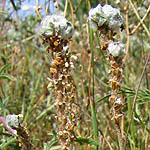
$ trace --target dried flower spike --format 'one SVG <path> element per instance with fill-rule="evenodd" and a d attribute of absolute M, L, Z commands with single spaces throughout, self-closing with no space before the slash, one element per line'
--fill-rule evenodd
<path fill-rule="evenodd" d="M 114 39 L 114 35 L 116 35 L 119 30 L 119 28 L 122 28 L 123 20 L 122 15 L 121 17 L 119 9 L 115 8 L 114 8 L 110 5 L 104 5 L 103 8 L 100 4 L 95 8 L 90 10 L 89 13 L 89 21 L 94 29 L 95 31 L 95 27 L 97 28 L 101 37 L 101 42 L 100 40 L 102 50 L 107 50 L 110 63 L 111 67 L 110 71 L 111 78 L 109 82 L 111 89 L 111 95 L 109 98 L 109 102 L 111 106 L 111 110 L 110 110 L 112 117 L 115 121 L 116 129 L 118 136 L 120 149 L 124 150 L 124 136 L 120 129 L 120 118 L 123 114 L 124 99 L 122 95 L 118 94 L 120 90 L 122 77 L 123 64 L 123 60 L 125 53 L 125 49 L 124 45 L 121 41 L 117 41 Z"/>
<path fill-rule="evenodd" d="M 51 15 L 53 16 L 48 16 L 44 18 L 41 24 L 42 27 L 41 32 L 44 41 L 43 44 L 47 43 L 48 45 L 47 50 L 52 52 L 52 58 L 50 66 L 50 71 L 51 77 L 50 75 L 48 87 L 53 88 L 56 94 L 55 104 L 57 109 L 57 114 L 56 119 L 58 126 L 58 136 L 63 150 L 70 150 L 71 145 L 72 145 L 75 138 L 74 128 L 77 124 L 78 115 L 78 111 L 74 112 L 74 107 L 77 107 L 77 105 L 73 105 L 78 102 L 75 102 L 75 98 L 76 92 L 74 82 L 71 73 L 71 67 L 73 64 L 73 62 L 71 62 L 71 56 L 68 45 L 73 33 L 73 28 L 70 22 L 67 21 L 63 16 L 59 15 Z"/>

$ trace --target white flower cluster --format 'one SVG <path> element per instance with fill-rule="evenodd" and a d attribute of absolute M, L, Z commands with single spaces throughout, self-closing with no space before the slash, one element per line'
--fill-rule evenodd
<path fill-rule="evenodd" d="M 22 115 L 17 115 L 13 114 L 11 115 L 7 115 L 6 118 L 6 122 L 8 126 L 14 128 L 12 127 L 18 128 L 19 124 L 19 117 Z"/>
<path fill-rule="evenodd" d="M 116 57 L 121 56 L 121 57 L 125 55 L 126 51 L 125 49 L 125 45 L 120 41 L 115 42 L 111 41 L 109 44 L 107 49 L 112 56 Z"/>
<path fill-rule="evenodd" d="M 89 20 L 92 26 L 92 27 L 96 27 L 96 25 L 101 26 L 107 21 L 103 11 L 102 8 L 102 7 L 99 3 L 99 5 L 96 6 L 98 7 L 90 9 L 89 14 Z"/>
<path fill-rule="evenodd" d="M 120 16 L 120 12 L 119 9 L 115 8 L 114 9 L 111 5 L 107 5 L 107 4 L 102 7 L 100 4 L 95 8 L 90 9 L 89 14 L 89 21 L 91 25 L 92 28 L 96 28 L 98 24 L 99 28 L 100 27 L 103 25 L 107 25 L 109 29 L 118 30 L 123 23 L 123 19 L 121 15 Z"/>
<path fill-rule="evenodd" d="M 71 37 L 72 37 L 73 33 L 73 28 L 72 24 L 64 17 L 65 16 L 59 15 L 54 14 L 50 16 L 47 16 L 42 20 L 41 25 L 41 31 L 40 31 L 42 36 L 46 37 L 50 37 L 56 35 L 60 34 L 58 35 L 60 35 L 62 39 L 67 39 Z"/>
<path fill-rule="evenodd" d="M 122 104 L 121 99 L 122 98 L 117 98 L 115 102 L 114 103 L 114 104 L 118 104 L 118 105 Z"/>

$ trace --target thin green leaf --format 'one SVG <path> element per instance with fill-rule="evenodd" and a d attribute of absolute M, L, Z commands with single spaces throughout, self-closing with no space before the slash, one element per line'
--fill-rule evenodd
<path fill-rule="evenodd" d="M 94 139 L 88 138 L 90 139 L 84 138 L 79 137 L 79 138 L 76 139 L 76 143 L 77 142 L 81 144 L 87 143 L 88 144 L 98 146 L 99 145 Z"/>
<path fill-rule="evenodd" d="M 40 120 L 40 119 L 53 109 L 55 105 L 52 105 L 49 107 L 44 111 L 40 113 L 40 114 L 36 119 L 36 121 Z"/>
<path fill-rule="evenodd" d="M 43 66 L 41 69 L 40 74 L 36 82 L 35 89 L 36 91 L 38 89 L 41 79 L 42 78 L 44 65 Z"/>
<path fill-rule="evenodd" d="M 60 150 L 61 149 L 61 145 L 57 145 L 59 146 L 55 146 L 51 148 L 49 149 L 51 150 Z"/>
<path fill-rule="evenodd" d="M 0 11 L 0 15 L 7 15 L 10 14 L 6 11 Z"/>
<path fill-rule="evenodd" d="M 150 96 L 143 96 L 138 98 L 137 97 L 137 101 L 141 101 L 144 100 L 142 101 L 149 100 L 150 98 Z"/>
<path fill-rule="evenodd" d="M 9 146 L 11 144 L 17 142 L 16 138 L 9 137 L 11 138 L 7 139 L 7 142 L 3 142 L 0 146 L 0 149 L 4 149 L 4 148 Z"/>
<path fill-rule="evenodd" d="M 11 3 L 14 9 L 17 11 L 17 8 L 14 2 L 14 0 L 10 0 Z"/>
<path fill-rule="evenodd" d="M 0 68 L 0 73 L 4 71 L 3 70 L 7 69 L 6 68 L 10 67 L 10 64 L 7 64 L 3 66 Z"/>
<path fill-rule="evenodd" d="M 56 144 L 58 142 L 58 140 L 54 138 L 50 141 L 46 143 L 44 143 L 44 150 L 50 150 L 54 148 L 54 146 L 53 145 Z M 53 147 L 52 147 L 53 146 Z"/>
<path fill-rule="evenodd" d="M 0 79 L 7 79 L 13 81 L 15 81 L 15 78 L 12 76 L 8 74 L 0 74 Z"/>
<path fill-rule="evenodd" d="M 111 95 L 109 94 L 107 95 L 102 98 L 97 100 L 96 103 L 96 104 L 104 100 L 109 98 Z"/>
<path fill-rule="evenodd" d="M 145 104 L 147 103 L 150 103 L 150 100 L 142 102 L 136 102 L 140 105 Z"/>

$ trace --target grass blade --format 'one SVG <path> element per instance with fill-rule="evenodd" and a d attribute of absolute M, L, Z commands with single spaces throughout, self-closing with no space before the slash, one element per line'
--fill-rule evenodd
<path fill-rule="evenodd" d="M 7 79 L 13 81 L 15 81 L 15 78 L 12 76 L 8 74 L 0 74 L 0 79 Z"/>

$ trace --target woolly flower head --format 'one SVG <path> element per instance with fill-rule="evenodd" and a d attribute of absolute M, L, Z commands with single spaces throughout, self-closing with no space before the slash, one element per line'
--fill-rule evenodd
<path fill-rule="evenodd" d="M 120 12 L 117 8 L 113 8 L 111 5 L 107 5 L 107 4 L 103 6 L 102 9 L 103 12 L 107 18 L 110 18 L 120 13 Z"/>
<path fill-rule="evenodd" d="M 89 20 L 92 26 L 92 29 L 94 26 L 94 29 L 97 24 L 100 27 L 105 24 L 106 25 L 111 29 L 115 30 L 116 29 L 117 29 L 122 25 L 123 21 L 123 19 L 121 15 L 120 16 L 120 12 L 119 9 L 115 8 L 114 9 L 111 5 L 107 5 L 107 4 L 102 7 L 99 3 L 96 8 L 92 8 L 89 12 Z"/>
<path fill-rule="evenodd" d="M 119 41 L 115 42 L 111 41 L 109 44 L 107 49 L 112 56 L 116 57 L 120 56 L 124 56 L 126 52 L 125 47 L 125 45 L 121 42 Z"/>
<path fill-rule="evenodd" d="M 51 37 L 55 35 L 60 35 L 62 39 L 67 39 L 71 37 L 72 37 L 73 33 L 73 28 L 72 24 L 64 17 L 65 16 L 59 15 L 54 14 L 50 16 L 47 16 L 42 20 L 41 25 L 41 35 L 47 38 L 47 37 Z"/>
<path fill-rule="evenodd" d="M 108 23 L 109 28 L 114 29 L 116 29 L 120 27 L 123 23 L 123 19 L 121 15 L 120 16 L 120 12 L 119 9 L 115 8 L 114 8 L 110 5 L 104 5 L 102 10 L 103 10 L 104 13 L 107 19 L 109 20 Z"/>
<path fill-rule="evenodd" d="M 95 25 L 95 28 L 97 23 L 98 26 L 102 26 L 106 21 L 106 19 L 103 12 L 102 7 L 99 3 L 99 5 L 97 5 L 97 7 L 90 9 L 89 14 L 89 20 L 93 28 Z"/>
<path fill-rule="evenodd" d="M 13 115 L 7 115 L 6 118 L 6 122 L 9 127 L 13 127 L 18 128 L 19 124 L 19 117 L 21 117 L 21 115 L 17 115 L 11 114 Z"/>

